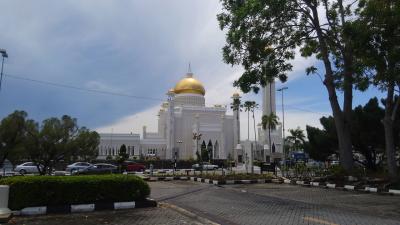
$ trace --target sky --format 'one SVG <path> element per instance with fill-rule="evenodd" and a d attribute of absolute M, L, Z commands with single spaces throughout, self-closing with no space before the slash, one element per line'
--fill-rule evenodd
<path fill-rule="evenodd" d="M 233 81 L 241 76 L 243 69 L 239 66 L 226 65 L 222 60 L 222 48 L 225 43 L 225 32 L 220 30 L 216 17 L 221 11 L 221 4 L 216 0 L 148 0 L 144 1 L 74 0 L 53 1 L 49 0 L 24 1 L 19 0 L 9 0 L 0 2 L 0 47 L 7 50 L 9 57 L 5 62 L 4 69 L 5 74 L 0 95 L 0 119 L 17 110 L 25 110 L 30 117 L 38 121 L 51 117 L 59 117 L 66 114 L 78 119 L 78 124 L 100 132 L 124 133 L 129 132 L 140 133 L 143 125 L 147 125 L 149 131 L 156 130 L 157 112 L 162 102 L 166 100 L 165 93 L 187 73 L 189 61 L 195 77 L 204 84 L 206 91 L 206 105 L 220 104 L 229 106 L 231 96 L 236 90 L 232 85 Z M 299 127 L 304 129 L 306 125 L 319 126 L 319 118 L 331 114 L 327 93 L 318 76 L 305 76 L 305 68 L 311 65 L 321 66 L 313 57 L 308 59 L 297 57 L 293 62 L 294 68 L 285 84 L 277 83 L 277 88 L 284 86 L 289 87 L 284 96 L 285 114 L 285 124 L 288 129 Z M 364 104 L 373 96 L 384 96 L 374 88 L 364 92 L 355 92 L 354 105 Z M 247 135 L 247 114 L 241 113 L 241 134 L 244 139 Z M 244 94 L 242 100 L 255 100 L 261 105 L 261 95 Z M 277 115 L 281 117 L 281 96 L 277 92 Z M 256 112 L 256 122 L 260 123 L 261 109 Z M 254 136 L 251 130 L 250 137 Z"/>

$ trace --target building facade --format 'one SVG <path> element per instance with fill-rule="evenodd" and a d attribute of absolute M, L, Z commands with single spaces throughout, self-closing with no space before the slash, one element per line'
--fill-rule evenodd
<path fill-rule="evenodd" d="M 258 129 L 258 142 L 251 145 L 244 144 L 240 139 L 240 109 L 233 109 L 233 115 L 227 115 L 227 107 L 222 105 L 206 106 L 205 89 L 202 83 L 193 77 L 193 73 L 189 71 L 184 78 L 179 81 L 174 87 L 167 92 L 167 100 L 161 104 L 158 114 L 158 123 L 157 130 L 152 132 L 148 131 L 146 126 L 143 127 L 143 135 L 141 139 L 139 134 L 101 134 L 101 140 L 99 148 L 99 158 L 104 159 L 108 156 L 114 157 L 118 155 L 119 149 L 122 144 L 126 145 L 130 158 L 151 157 L 170 160 L 177 159 L 184 160 L 193 159 L 197 159 L 202 149 L 207 151 L 211 159 L 230 159 L 240 162 L 244 162 L 250 156 L 246 153 L 250 145 L 253 158 L 262 161 L 278 160 L 282 158 L 282 132 L 280 124 L 275 129 L 271 129 L 271 144 L 269 144 L 269 134 L 268 130 Z M 275 84 L 273 83 L 263 88 L 263 116 L 272 113 L 276 114 L 275 97 Z M 232 97 L 233 100 L 240 101 L 240 95 L 236 92 Z"/>

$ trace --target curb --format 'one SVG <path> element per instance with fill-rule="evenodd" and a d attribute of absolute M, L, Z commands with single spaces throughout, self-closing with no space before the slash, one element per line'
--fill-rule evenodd
<path fill-rule="evenodd" d="M 311 182 L 308 184 L 304 181 L 295 181 L 285 178 L 287 179 L 284 179 L 283 183 L 288 184 L 305 186 L 316 187 L 321 187 L 331 189 L 346 191 L 355 191 L 367 193 L 374 193 L 384 195 L 400 195 L 400 190 L 390 189 L 386 192 L 384 191 L 379 191 L 378 188 L 374 187 L 366 187 L 363 189 L 357 189 L 357 187 L 352 185 L 344 185 L 344 187 L 339 187 L 335 184 L 328 183 L 324 186 L 321 186 L 319 182 Z"/>
<path fill-rule="evenodd" d="M 105 210 L 117 210 L 138 208 L 155 207 L 157 206 L 157 202 L 152 199 L 147 199 L 143 201 L 122 202 L 106 203 L 84 204 L 65 205 L 53 206 L 48 206 L 30 207 L 24 208 L 18 211 L 13 211 L 13 215 L 20 216 L 28 216 L 39 215 L 65 213 L 63 214 L 74 213 L 89 212 Z"/>
<path fill-rule="evenodd" d="M 219 224 L 209 220 L 203 217 L 201 217 L 187 210 L 182 208 L 175 205 L 170 204 L 168 203 L 162 202 L 161 204 L 160 202 L 160 207 L 166 207 L 174 210 L 183 215 L 198 221 L 202 224 L 215 225 L 219 225 Z"/>

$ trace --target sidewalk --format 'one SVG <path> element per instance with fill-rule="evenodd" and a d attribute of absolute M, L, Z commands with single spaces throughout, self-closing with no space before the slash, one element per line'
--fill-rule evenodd
<path fill-rule="evenodd" d="M 165 225 L 174 224 L 194 224 L 192 225 L 208 224 L 201 218 L 197 218 L 188 214 L 174 206 L 161 204 L 161 207 L 114 211 L 99 211 L 91 213 L 70 214 L 60 215 L 51 215 L 35 217 L 17 217 L 13 218 L 10 224 L 39 225 L 52 225 L 56 224 L 69 225 L 102 225 L 100 224 L 115 225 L 140 224 L 167 224 Z"/>

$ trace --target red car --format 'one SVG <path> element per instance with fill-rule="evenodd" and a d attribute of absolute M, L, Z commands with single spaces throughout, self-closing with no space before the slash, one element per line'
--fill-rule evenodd
<path fill-rule="evenodd" d="M 126 171 L 129 172 L 143 172 L 146 168 L 144 164 L 133 162 L 126 162 Z"/>

